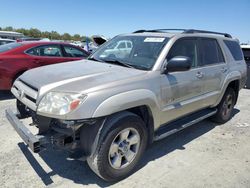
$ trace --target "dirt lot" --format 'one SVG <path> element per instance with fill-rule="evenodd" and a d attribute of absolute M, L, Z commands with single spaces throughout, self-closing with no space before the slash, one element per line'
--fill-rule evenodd
<path fill-rule="evenodd" d="M 235 187 L 239 188 L 244 187 L 250 187 L 250 90 L 243 89 L 240 93 L 239 100 L 234 112 L 234 117 L 226 124 L 219 126 L 208 121 L 204 121 L 168 138 L 153 144 L 147 151 L 141 163 L 138 171 L 127 179 L 115 184 L 109 184 L 104 182 L 93 174 L 85 162 L 68 160 L 65 152 L 44 152 L 40 154 L 33 154 L 29 151 L 20 138 L 7 121 L 4 112 L 6 108 L 15 108 L 15 103 L 10 94 L 3 93 L 0 95 L 0 177 L 1 187 L 37 187 L 45 187 L 46 185 L 50 187 L 80 187 L 84 186 L 93 187 L 105 187 L 109 186 L 116 187 L 182 187 L 189 188 L 214 187 Z"/>

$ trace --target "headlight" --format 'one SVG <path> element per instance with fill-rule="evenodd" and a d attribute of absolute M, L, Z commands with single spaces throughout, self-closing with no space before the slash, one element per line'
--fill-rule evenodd
<path fill-rule="evenodd" d="M 37 111 L 50 114 L 60 115 L 64 115 L 75 109 L 85 100 L 87 96 L 86 95 L 71 93 L 64 93 L 50 92 L 44 96 L 40 102 L 38 106 Z"/>

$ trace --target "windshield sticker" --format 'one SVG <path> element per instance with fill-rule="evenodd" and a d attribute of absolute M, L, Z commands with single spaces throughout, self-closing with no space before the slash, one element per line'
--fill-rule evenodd
<path fill-rule="evenodd" d="M 164 38 L 156 38 L 148 37 L 146 38 L 145 38 L 144 42 L 162 42 L 166 39 Z"/>

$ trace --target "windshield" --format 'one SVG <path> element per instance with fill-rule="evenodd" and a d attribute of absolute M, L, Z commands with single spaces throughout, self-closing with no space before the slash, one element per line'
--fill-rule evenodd
<path fill-rule="evenodd" d="M 22 45 L 22 44 L 14 42 L 12 43 L 5 44 L 0 46 L 0 53 L 8 51 L 18 47 Z"/>
<path fill-rule="evenodd" d="M 161 37 L 138 36 L 117 36 L 100 47 L 90 58 L 99 61 L 108 63 L 112 62 L 121 65 L 121 63 L 125 64 L 125 65 L 139 69 L 146 70 L 150 70 L 155 63 L 161 51 L 167 42 L 169 38 Z"/>

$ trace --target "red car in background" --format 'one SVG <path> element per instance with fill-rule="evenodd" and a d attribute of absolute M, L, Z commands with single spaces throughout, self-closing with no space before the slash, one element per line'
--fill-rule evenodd
<path fill-rule="evenodd" d="M 11 87 L 16 78 L 27 70 L 38 67 L 42 66 L 47 65 L 58 63 L 83 59 L 89 56 L 89 53 L 83 50 L 82 48 L 65 43 L 55 42 L 34 41 L 32 42 L 19 42 L 11 43 L 0 46 L 0 90 L 10 90 Z"/>

